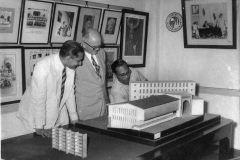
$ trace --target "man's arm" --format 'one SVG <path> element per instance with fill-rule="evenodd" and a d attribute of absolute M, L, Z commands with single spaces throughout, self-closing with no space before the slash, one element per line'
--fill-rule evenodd
<path fill-rule="evenodd" d="M 119 90 L 111 90 L 111 94 L 114 101 L 114 103 L 118 103 L 128 101 L 128 98 L 127 100 L 123 93 Z"/>
<path fill-rule="evenodd" d="M 71 90 L 69 97 L 66 102 L 66 104 L 70 118 L 72 124 L 75 124 L 76 121 L 78 121 L 78 117 L 76 107 L 76 103 L 74 91 L 75 85 L 74 85 Z"/>
<path fill-rule="evenodd" d="M 35 115 L 34 115 L 36 127 L 38 129 L 43 129 L 44 124 L 45 126 L 46 113 L 46 109 L 47 91 L 47 71 L 44 64 L 37 64 L 34 69 L 34 72 L 32 78 L 32 89 L 31 93 L 32 95 L 32 99 L 34 110 Z"/>

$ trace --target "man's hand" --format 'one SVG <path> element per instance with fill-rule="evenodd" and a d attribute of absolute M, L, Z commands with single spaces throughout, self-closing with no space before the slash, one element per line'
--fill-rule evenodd
<path fill-rule="evenodd" d="M 48 130 L 42 129 L 36 129 L 36 134 L 41 135 L 44 139 L 45 137 L 50 138 L 52 134 L 51 133 L 51 129 L 46 129 Z"/>

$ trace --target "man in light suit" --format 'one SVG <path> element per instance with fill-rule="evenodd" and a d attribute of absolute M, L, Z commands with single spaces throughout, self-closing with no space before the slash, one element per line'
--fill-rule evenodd
<path fill-rule="evenodd" d="M 82 45 L 85 51 L 85 58 L 82 66 L 77 68 L 76 71 L 75 86 L 76 84 L 76 99 L 78 115 L 80 120 L 85 120 L 94 118 L 102 116 L 106 113 L 106 105 L 109 101 L 107 94 L 106 87 L 105 76 L 106 78 L 106 57 L 105 53 L 103 49 L 101 49 L 102 41 L 101 36 L 99 32 L 93 29 L 89 29 L 83 33 L 83 41 Z"/>
<path fill-rule="evenodd" d="M 30 87 L 26 91 L 23 96 L 19 105 L 19 111 L 17 112 L 17 116 L 23 123 L 26 128 L 27 129 L 32 132 L 36 131 L 36 133 L 45 137 L 51 137 L 51 128 L 55 126 L 59 126 L 69 124 L 69 115 L 72 122 L 73 123 L 78 120 L 76 109 L 75 97 L 74 92 L 74 86 L 75 68 L 81 65 L 84 57 L 84 51 L 81 45 L 74 41 L 69 40 L 64 43 L 60 50 L 59 54 L 54 54 L 43 59 L 38 62 L 34 69 Z"/>

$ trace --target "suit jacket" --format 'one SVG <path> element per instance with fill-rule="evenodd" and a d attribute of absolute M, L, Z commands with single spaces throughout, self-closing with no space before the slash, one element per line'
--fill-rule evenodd
<path fill-rule="evenodd" d="M 101 78 L 97 75 L 91 61 L 85 56 L 82 66 L 77 68 L 76 71 L 75 83 L 76 87 L 76 97 L 77 109 L 80 121 L 81 120 L 83 120 L 95 118 L 104 115 L 106 112 L 106 103 L 108 103 L 108 98 L 106 90 L 106 84 L 105 80 L 106 74 L 106 57 L 105 53 L 103 49 L 100 49 L 96 56 L 100 70 Z"/>
<path fill-rule="evenodd" d="M 74 92 L 74 81 L 75 71 L 66 67 L 66 72 L 67 78 L 65 84 L 65 88 L 63 97 L 60 104 L 61 85 L 62 81 L 62 75 L 63 65 L 59 58 L 59 54 L 54 54 L 38 62 L 34 69 L 34 72 L 32 77 L 31 84 L 27 89 L 23 96 L 19 105 L 19 110 L 17 113 L 17 117 L 21 119 L 23 123 L 29 131 L 34 131 L 34 128 L 43 129 L 48 129 L 54 126 L 69 124 L 68 112 L 72 121 L 78 119 L 76 109 L 75 97 Z"/>

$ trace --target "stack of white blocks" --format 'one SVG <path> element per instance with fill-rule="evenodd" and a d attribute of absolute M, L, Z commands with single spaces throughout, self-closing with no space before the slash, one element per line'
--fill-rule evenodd
<path fill-rule="evenodd" d="M 52 148 L 53 148 L 66 152 L 67 154 L 69 153 L 75 155 L 75 156 L 79 156 L 83 158 L 87 157 L 87 134 L 82 134 L 78 132 L 73 132 L 70 130 L 66 130 L 62 128 L 52 128 Z"/>

